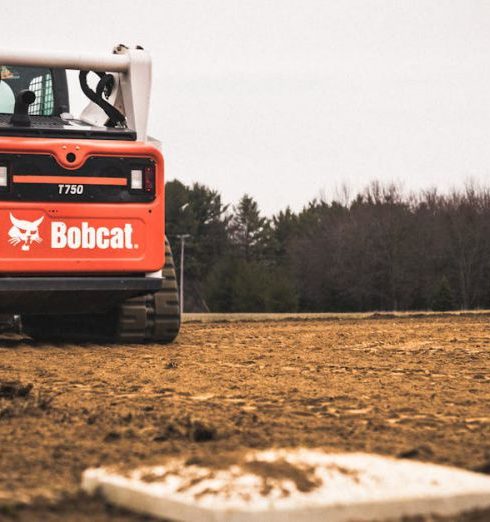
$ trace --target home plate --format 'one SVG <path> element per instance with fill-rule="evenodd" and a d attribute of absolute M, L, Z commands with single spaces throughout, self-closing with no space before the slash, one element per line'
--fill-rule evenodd
<path fill-rule="evenodd" d="M 138 468 L 125 472 L 110 468 L 87 469 L 83 474 L 82 488 L 90 493 L 99 492 L 110 502 L 133 511 L 179 521 L 281 522 L 288 521 L 366 521 L 392 519 L 396 520 L 404 516 L 427 515 L 456 515 L 466 511 L 490 507 L 490 476 L 449 467 L 360 453 L 327 453 L 320 450 L 298 449 L 279 449 L 198 457 L 168 459 L 163 465 Z"/>

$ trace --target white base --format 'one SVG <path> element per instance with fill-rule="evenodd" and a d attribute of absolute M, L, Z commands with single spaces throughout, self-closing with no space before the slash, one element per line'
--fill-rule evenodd
<path fill-rule="evenodd" d="M 290 449 L 250 452 L 222 470 L 192 465 L 186 466 L 184 460 L 170 459 L 162 466 L 138 468 L 124 475 L 104 468 L 85 470 L 82 480 L 82 488 L 91 494 L 98 490 L 108 501 L 131 510 L 177 521 L 224 522 L 319 522 L 368 521 L 419 515 L 456 515 L 465 511 L 490 507 L 490 476 L 448 467 L 359 453 L 347 454 L 326 453 L 320 450 Z M 265 478 L 253 473 L 253 462 L 281 463 L 296 468 L 310 486 L 299 491 L 295 482 L 276 472 Z"/>

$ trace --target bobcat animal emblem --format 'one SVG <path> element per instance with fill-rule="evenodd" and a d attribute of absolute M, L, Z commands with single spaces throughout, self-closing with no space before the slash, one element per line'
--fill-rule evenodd
<path fill-rule="evenodd" d="M 44 216 L 32 222 L 15 218 L 11 212 L 10 215 L 10 219 L 12 226 L 7 234 L 10 236 L 9 243 L 13 245 L 17 245 L 22 244 L 21 249 L 23 251 L 29 251 L 32 244 L 35 243 L 40 243 L 42 239 L 39 234 L 39 225 L 44 221 Z"/>

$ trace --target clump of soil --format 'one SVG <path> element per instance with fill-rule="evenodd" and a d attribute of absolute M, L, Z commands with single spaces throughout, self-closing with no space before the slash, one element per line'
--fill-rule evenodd
<path fill-rule="evenodd" d="M 272 488 L 272 481 L 291 480 L 299 491 L 305 493 L 311 491 L 319 486 L 321 482 L 314 474 L 314 468 L 310 467 L 299 467 L 292 464 L 284 459 L 280 459 L 273 462 L 258 460 L 243 463 L 241 467 L 245 470 L 260 477 L 263 482 L 262 494 L 267 495 Z"/>
<path fill-rule="evenodd" d="M 24 384 L 18 381 L 5 381 L 0 383 L 0 398 L 10 399 L 19 398 L 26 398 L 30 393 L 33 387 L 33 383 Z"/>
<path fill-rule="evenodd" d="M 425 445 L 421 446 L 417 446 L 413 448 L 408 449 L 401 452 L 396 455 L 398 458 L 407 459 L 412 459 L 428 461 L 433 454 L 433 453 L 430 447 Z"/>
<path fill-rule="evenodd" d="M 221 470 L 228 469 L 233 466 L 238 466 L 246 472 L 256 475 L 262 479 L 264 483 L 263 495 L 271 490 L 270 480 L 290 480 L 295 483 L 298 490 L 302 492 L 307 492 L 319 486 L 320 483 L 314 475 L 314 467 L 302 467 L 296 466 L 282 458 L 271 462 L 254 458 L 250 459 L 248 451 L 242 451 L 217 454 L 205 454 L 195 455 L 189 458 L 185 462 L 186 467 L 192 465 L 213 470 Z"/>
<path fill-rule="evenodd" d="M 197 443 L 215 440 L 218 438 L 218 431 L 215 426 L 213 426 L 205 421 L 193 418 L 190 416 L 185 416 L 182 418 L 174 417 L 165 422 L 162 427 L 154 437 L 153 440 L 159 442 L 175 439 L 186 439 Z"/>
<path fill-rule="evenodd" d="M 0 384 L 0 419 L 15 418 L 23 416 L 31 417 L 41 415 L 52 407 L 52 403 L 57 395 L 37 389 L 36 393 L 32 393 L 33 387 L 33 383 L 24 384 L 19 381 L 2 381 Z"/>

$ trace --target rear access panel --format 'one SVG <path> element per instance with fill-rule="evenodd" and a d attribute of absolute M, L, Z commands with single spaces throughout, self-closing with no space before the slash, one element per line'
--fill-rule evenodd
<path fill-rule="evenodd" d="M 17 272 L 132 272 L 157 270 L 163 266 L 163 220 L 154 209 L 142 209 L 137 205 L 111 205 L 86 207 L 75 204 L 53 205 L 46 209 L 42 206 L 16 204 L 0 210 L 0 272 L 8 273 Z"/>
<path fill-rule="evenodd" d="M 8 170 L 8 187 L 0 192 L 0 272 L 5 274 L 18 273 L 40 273 L 149 272 L 162 269 L 164 258 L 163 159 L 156 148 L 137 142 L 101 142 L 85 140 L 82 145 L 65 140 L 49 140 L 13 138 L 0 140 L 0 166 L 5 165 Z M 141 190 L 131 188 L 131 173 L 135 170 L 144 172 Z M 146 168 L 151 175 L 151 190 L 147 190 Z"/>

